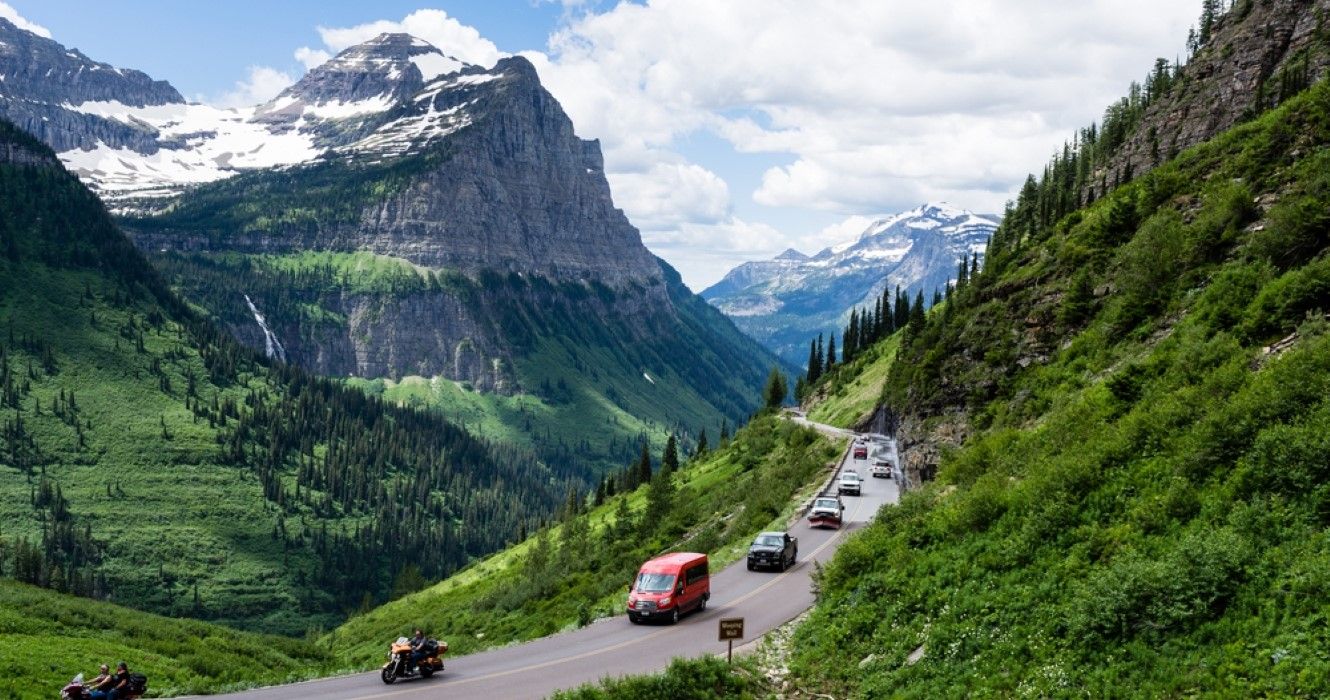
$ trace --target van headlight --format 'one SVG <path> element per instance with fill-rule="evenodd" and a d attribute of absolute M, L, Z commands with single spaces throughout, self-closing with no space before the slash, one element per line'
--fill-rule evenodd
<path fill-rule="evenodd" d="M 635 597 L 631 596 L 628 599 L 627 603 L 629 607 L 635 607 L 637 601 Z"/>
<path fill-rule="evenodd" d="M 672 599 L 669 597 L 665 597 L 660 600 L 660 607 L 666 607 L 670 605 Z"/>

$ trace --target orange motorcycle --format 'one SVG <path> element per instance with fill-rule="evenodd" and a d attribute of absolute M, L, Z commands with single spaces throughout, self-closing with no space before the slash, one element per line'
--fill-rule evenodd
<path fill-rule="evenodd" d="M 399 679 L 418 678 L 427 678 L 444 669 L 442 658 L 448 647 L 447 643 L 429 639 L 425 641 L 421 649 L 424 655 L 417 666 L 412 666 L 413 649 L 408 638 L 401 637 L 391 644 L 387 662 L 382 668 L 381 677 L 384 684 L 391 684 Z"/>

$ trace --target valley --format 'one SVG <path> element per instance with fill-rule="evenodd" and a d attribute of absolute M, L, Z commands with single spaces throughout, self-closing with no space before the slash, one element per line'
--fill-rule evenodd
<path fill-rule="evenodd" d="M 1035 13 L 1029 6 L 768 6 L 637 3 L 415 10 L 400 20 L 342 1 L 274 6 L 246 43 L 216 43 L 255 9 L 242 3 L 187 33 L 200 8 L 159 13 L 163 27 L 216 44 L 161 63 L 155 41 L 129 53 L 105 36 L 134 33 L 142 7 L 67 9 L 0 1 L 0 663 L 0 696 L 53 698 L 74 675 L 120 659 L 151 680 L 144 698 L 213 695 L 260 700 L 477 694 L 508 698 L 1230 697 L 1321 697 L 1329 685 L 1325 597 L 1330 581 L 1330 0 L 1198 0 L 1200 13 L 1154 5 L 1147 14 L 1094 2 Z M 380 673 L 390 643 L 418 629 L 447 643 L 446 668 L 428 678 Z M 733 664 L 716 638 L 719 620 L 747 621 Z M 209 91 L 236 61 L 248 61 L 250 79 L 225 93 Z M 273 49 L 299 28 L 322 43 Z M 88 56 L 151 61 L 151 74 Z"/>

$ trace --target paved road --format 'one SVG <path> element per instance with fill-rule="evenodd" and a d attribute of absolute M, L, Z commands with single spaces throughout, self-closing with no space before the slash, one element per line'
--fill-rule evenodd
<path fill-rule="evenodd" d="M 241 700 L 283 700 L 317 697 L 321 700 L 366 700 L 378 698 L 541 698 L 558 689 L 569 688 L 610 675 L 638 674 L 660 671 L 674 657 L 724 653 L 726 647 L 717 640 L 717 621 L 723 617 L 743 617 L 749 642 L 795 617 L 813 604 L 809 581 L 814 561 L 827 561 L 847 534 L 872 519 L 883 504 L 897 502 L 897 488 L 891 480 L 867 477 L 869 461 L 846 458 L 845 464 L 865 477 L 862 497 L 845 496 L 847 526 L 841 530 L 813 530 L 802 520 L 790 530 L 799 540 L 799 564 L 785 572 L 749 572 L 741 561 L 713 575 L 711 600 L 706 610 L 685 616 L 677 625 L 632 625 L 621 615 L 594 623 L 584 628 L 521 644 L 460 657 L 447 657 L 445 672 L 431 678 L 384 685 L 375 672 L 249 691 L 225 697 Z"/>

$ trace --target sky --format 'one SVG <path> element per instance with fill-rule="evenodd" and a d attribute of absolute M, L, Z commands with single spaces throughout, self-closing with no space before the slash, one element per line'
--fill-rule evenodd
<path fill-rule="evenodd" d="M 599 2 L 595 0 L 278 0 L 201 3 L 172 0 L 0 0 L 0 12 L 96 59 L 167 80 L 190 100 L 233 106 L 264 102 L 329 55 L 384 31 L 408 31 L 465 61 L 490 66 L 503 55 L 522 54 L 534 62 L 544 84 L 568 112 L 580 137 L 600 140 L 614 200 L 641 231 L 646 246 L 679 269 L 689 286 L 700 292 L 742 261 L 770 258 L 791 247 L 808 254 L 855 237 L 876 218 L 939 200 L 980 213 L 1000 213 L 1028 175 L 1151 69 L 1155 57 L 1178 58 L 1201 0 L 690 0 Z"/>

